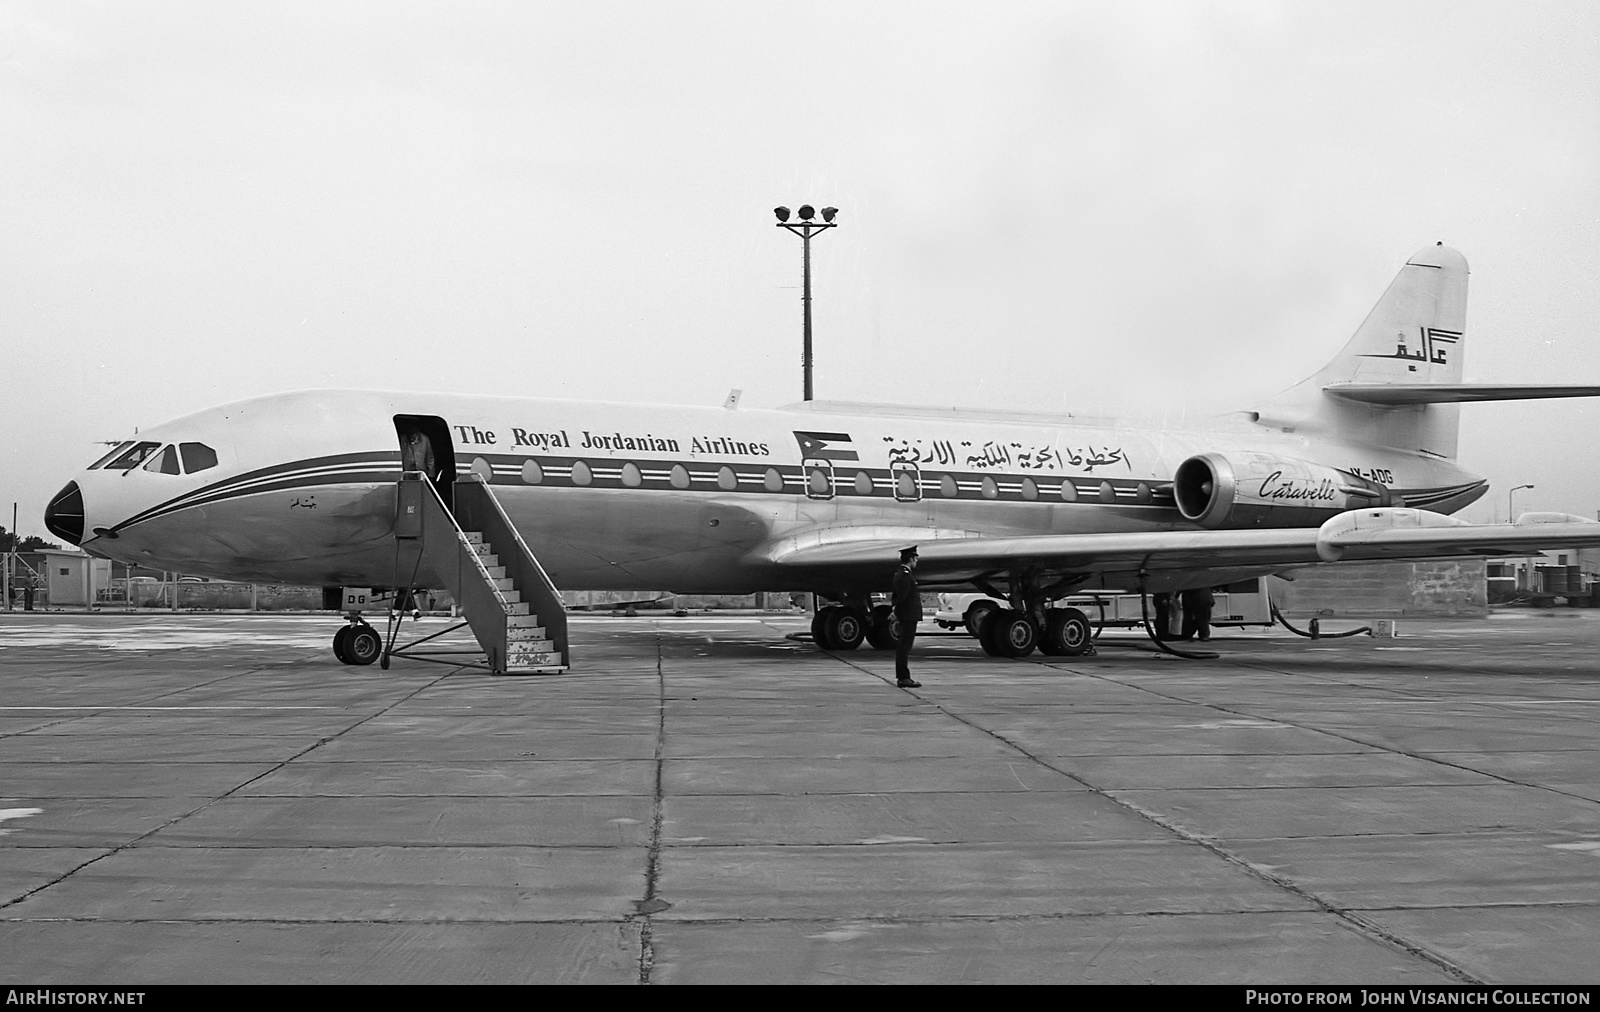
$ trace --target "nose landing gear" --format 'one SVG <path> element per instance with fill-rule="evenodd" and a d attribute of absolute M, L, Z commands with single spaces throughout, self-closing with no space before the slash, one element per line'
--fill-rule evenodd
<path fill-rule="evenodd" d="M 383 644 L 381 636 L 357 614 L 351 614 L 349 624 L 339 630 L 333 639 L 333 651 L 337 659 L 348 665 L 364 666 L 374 663 L 382 653 Z"/>

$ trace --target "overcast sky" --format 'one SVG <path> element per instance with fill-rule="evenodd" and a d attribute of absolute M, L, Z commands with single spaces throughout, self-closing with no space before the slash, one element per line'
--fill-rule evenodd
<path fill-rule="evenodd" d="M 44 502 L 111 439 L 214 403 L 305 387 L 342 386 L 709 404 L 742 387 L 746 407 L 799 400 L 800 241 L 773 226 L 773 205 L 838 205 L 840 226 L 814 242 L 819 398 L 1152 415 L 1245 407 L 1311 373 L 1341 347 L 1410 253 L 1442 239 L 1470 260 L 1467 381 L 1600 383 L 1600 4 L 1581 2 L 1171 3 L 605 3 L 0 2 L 0 341 L 7 383 L 4 512 L 19 501 L 23 533 L 41 533 Z M 1464 406 L 1461 461 L 1496 486 L 1466 517 L 1503 518 L 1510 484 L 1520 509 L 1600 510 L 1600 401 Z"/>

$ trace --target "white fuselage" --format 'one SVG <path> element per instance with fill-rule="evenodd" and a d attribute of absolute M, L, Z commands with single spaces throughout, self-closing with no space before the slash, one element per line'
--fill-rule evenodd
<path fill-rule="evenodd" d="M 1343 443 L 1312 432 L 1285 432 L 1238 417 L 1194 430 L 1174 431 L 1052 417 L 823 405 L 771 410 L 700 408 L 459 395 L 316 391 L 261 398 L 204 411 L 145 431 L 139 438 L 164 444 L 199 443 L 215 451 L 216 463 L 189 474 L 147 468 L 86 470 L 75 477 L 83 500 L 83 545 L 94 553 L 151 567 L 238 580 L 385 586 L 408 582 L 395 568 L 395 487 L 403 466 L 396 416 L 439 420 L 433 451 L 441 464 L 483 476 L 553 580 L 564 589 L 663 589 L 686 592 L 815 589 L 772 562 L 774 547 L 845 530 L 907 539 L 1193 529 L 1173 503 L 1172 482 L 1177 465 L 1196 454 L 1266 455 L 1335 468 L 1385 486 L 1413 505 L 1450 513 L 1483 494 L 1483 482 L 1448 461 L 1376 446 Z M 1364 504 L 1280 470 L 1253 477 L 1252 493 L 1273 503 L 1271 526 L 1315 526 L 1341 510 Z"/>

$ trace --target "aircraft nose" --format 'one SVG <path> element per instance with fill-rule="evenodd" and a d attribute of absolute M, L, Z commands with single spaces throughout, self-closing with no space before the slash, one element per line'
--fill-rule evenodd
<path fill-rule="evenodd" d="M 79 545 L 83 538 L 85 517 L 82 493 L 76 482 L 70 482 L 51 499 L 44 514 L 44 522 L 50 532 L 74 545 Z"/>

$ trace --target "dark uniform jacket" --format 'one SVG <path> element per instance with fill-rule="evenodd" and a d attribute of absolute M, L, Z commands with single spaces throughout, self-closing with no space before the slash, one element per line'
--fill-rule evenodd
<path fill-rule="evenodd" d="M 902 564 L 894 572 L 892 600 L 894 613 L 901 621 L 920 621 L 922 614 L 922 608 L 919 590 L 912 571 L 908 566 Z"/>

